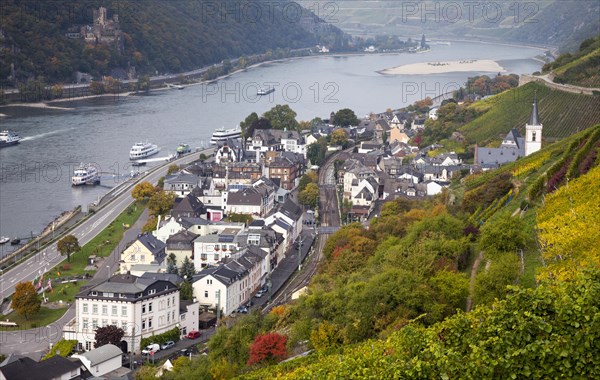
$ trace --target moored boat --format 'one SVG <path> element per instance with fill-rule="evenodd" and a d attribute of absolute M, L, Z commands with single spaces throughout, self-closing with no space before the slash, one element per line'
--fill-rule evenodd
<path fill-rule="evenodd" d="M 241 138 L 241 130 L 239 126 L 235 128 L 229 129 L 220 128 L 215 130 L 212 136 L 211 141 L 211 145 L 216 145 L 221 142 L 225 142 L 229 139 Z"/>
<path fill-rule="evenodd" d="M 99 183 L 100 177 L 99 179 L 99 174 L 97 169 L 94 165 L 90 164 L 84 165 L 83 162 L 80 166 L 75 169 L 72 178 L 72 185 L 76 186 L 88 184 L 94 184 Z"/>
<path fill-rule="evenodd" d="M 18 245 L 20 243 L 20 239 L 17 237 L 15 237 L 15 238 L 11 240 L 10 244 L 13 245 Z"/>
<path fill-rule="evenodd" d="M 159 152 L 159 149 L 157 145 L 146 142 L 147 143 L 137 143 L 133 145 L 130 151 L 130 160 L 136 160 L 143 159 L 153 155 Z"/>
<path fill-rule="evenodd" d="M 4 244 L 10 241 L 10 238 L 3 236 L 0 239 L 0 244 Z"/>
<path fill-rule="evenodd" d="M 21 139 L 19 135 L 17 135 L 14 131 L 10 130 L 5 130 L 0 132 L 0 148 L 15 145 L 19 143 Z"/>

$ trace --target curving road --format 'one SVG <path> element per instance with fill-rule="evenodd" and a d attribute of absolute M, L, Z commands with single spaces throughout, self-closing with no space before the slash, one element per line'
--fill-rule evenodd
<path fill-rule="evenodd" d="M 159 178 L 165 175 L 170 164 L 188 164 L 196 160 L 200 151 L 195 153 L 176 159 L 154 169 L 146 175 L 139 178 L 135 181 L 123 186 L 113 198 L 93 215 L 69 232 L 77 237 L 81 245 L 88 243 L 113 221 L 124 210 L 134 202 L 129 190 L 136 184 L 142 181 L 157 183 Z M 0 332 L 0 353 L 5 354 L 12 352 L 26 354 L 42 351 L 49 347 L 49 343 L 58 341 L 61 337 L 63 325 L 75 316 L 74 304 L 62 317 L 50 326 L 45 326 L 34 329 L 5 332 Z M 0 278 L 0 297 L 4 298 L 14 293 L 15 285 L 20 282 L 33 280 L 40 273 L 53 268 L 66 259 L 58 253 L 55 242 L 51 246 L 8 271 L 4 272 Z M 95 274 L 94 279 L 104 279 L 116 271 L 118 264 L 118 258 L 114 257 L 113 260 L 107 259 L 108 266 L 102 265 Z M 208 154 L 212 153 L 213 149 L 211 148 L 202 152 Z"/>

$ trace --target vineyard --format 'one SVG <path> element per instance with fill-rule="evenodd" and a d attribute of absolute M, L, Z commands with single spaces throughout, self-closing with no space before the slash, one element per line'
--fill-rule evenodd
<path fill-rule="evenodd" d="M 497 95 L 491 98 L 474 103 L 471 107 L 476 107 L 481 111 L 488 110 L 482 115 L 459 129 L 470 142 L 481 144 L 503 138 L 511 128 L 516 128 L 524 135 L 525 125 L 529 118 L 534 97 L 537 92 L 540 119 L 543 124 L 543 135 L 546 142 L 566 137 L 600 123 L 600 97 L 568 93 L 551 89 L 540 83 L 532 82 L 522 86 Z"/>

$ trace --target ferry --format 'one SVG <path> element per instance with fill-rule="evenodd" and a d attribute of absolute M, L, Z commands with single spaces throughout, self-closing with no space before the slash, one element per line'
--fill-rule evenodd
<path fill-rule="evenodd" d="M 257 91 L 257 95 L 261 96 L 262 95 L 267 95 L 275 91 L 275 88 L 272 87 L 267 89 L 266 90 L 261 88 Z"/>
<path fill-rule="evenodd" d="M 3 236 L 0 239 L 0 244 L 4 244 L 10 241 L 10 238 Z"/>
<path fill-rule="evenodd" d="M 78 186 L 88 184 L 96 184 L 100 182 L 99 174 L 95 166 L 91 164 L 85 165 L 83 163 L 75 169 L 72 178 L 72 186 Z"/>
<path fill-rule="evenodd" d="M 21 139 L 19 135 L 18 135 L 14 132 L 10 130 L 5 130 L 1 132 L 0 133 L 0 148 L 18 144 L 19 143 Z"/>
<path fill-rule="evenodd" d="M 237 128 L 227 129 L 222 128 L 216 129 L 212 136 L 211 141 L 211 145 L 216 145 L 229 139 L 235 139 L 241 137 L 241 130 L 239 126 L 235 127 Z"/>
<path fill-rule="evenodd" d="M 143 159 L 153 155 L 159 152 L 159 149 L 157 145 L 146 142 L 147 143 L 137 143 L 133 145 L 130 151 L 130 159 L 133 160 Z"/>
<path fill-rule="evenodd" d="M 183 144 L 182 142 L 176 149 L 177 154 L 180 155 L 181 155 L 192 152 L 191 151 L 191 149 L 189 145 L 187 144 Z"/>

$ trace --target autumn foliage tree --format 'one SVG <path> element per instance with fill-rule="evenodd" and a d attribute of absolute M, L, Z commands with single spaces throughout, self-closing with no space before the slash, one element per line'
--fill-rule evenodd
<path fill-rule="evenodd" d="M 57 242 L 57 248 L 58 252 L 62 255 L 66 255 L 69 262 L 70 260 L 70 255 L 80 250 L 78 238 L 71 234 L 66 236 Z"/>
<path fill-rule="evenodd" d="M 107 325 L 109 326 L 100 327 L 96 329 L 95 336 L 95 342 L 94 347 L 97 348 L 107 344 L 119 345 L 125 333 L 123 329 L 118 327 L 114 325 Z"/>
<path fill-rule="evenodd" d="M 250 357 L 247 364 L 252 365 L 260 363 L 274 363 L 282 360 L 287 357 L 287 348 L 286 350 L 287 337 L 276 333 L 267 333 L 256 337 L 250 348 Z"/>
<path fill-rule="evenodd" d="M 15 292 L 12 298 L 11 307 L 18 313 L 28 319 L 29 316 L 39 312 L 41 305 L 41 301 L 34 286 L 31 282 L 27 281 L 16 284 Z"/>
<path fill-rule="evenodd" d="M 155 187 L 150 183 L 146 181 L 144 181 L 136 185 L 132 191 L 132 197 L 137 200 L 142 200 L 150 198 L 154 193 L 155 191 Z"/>

